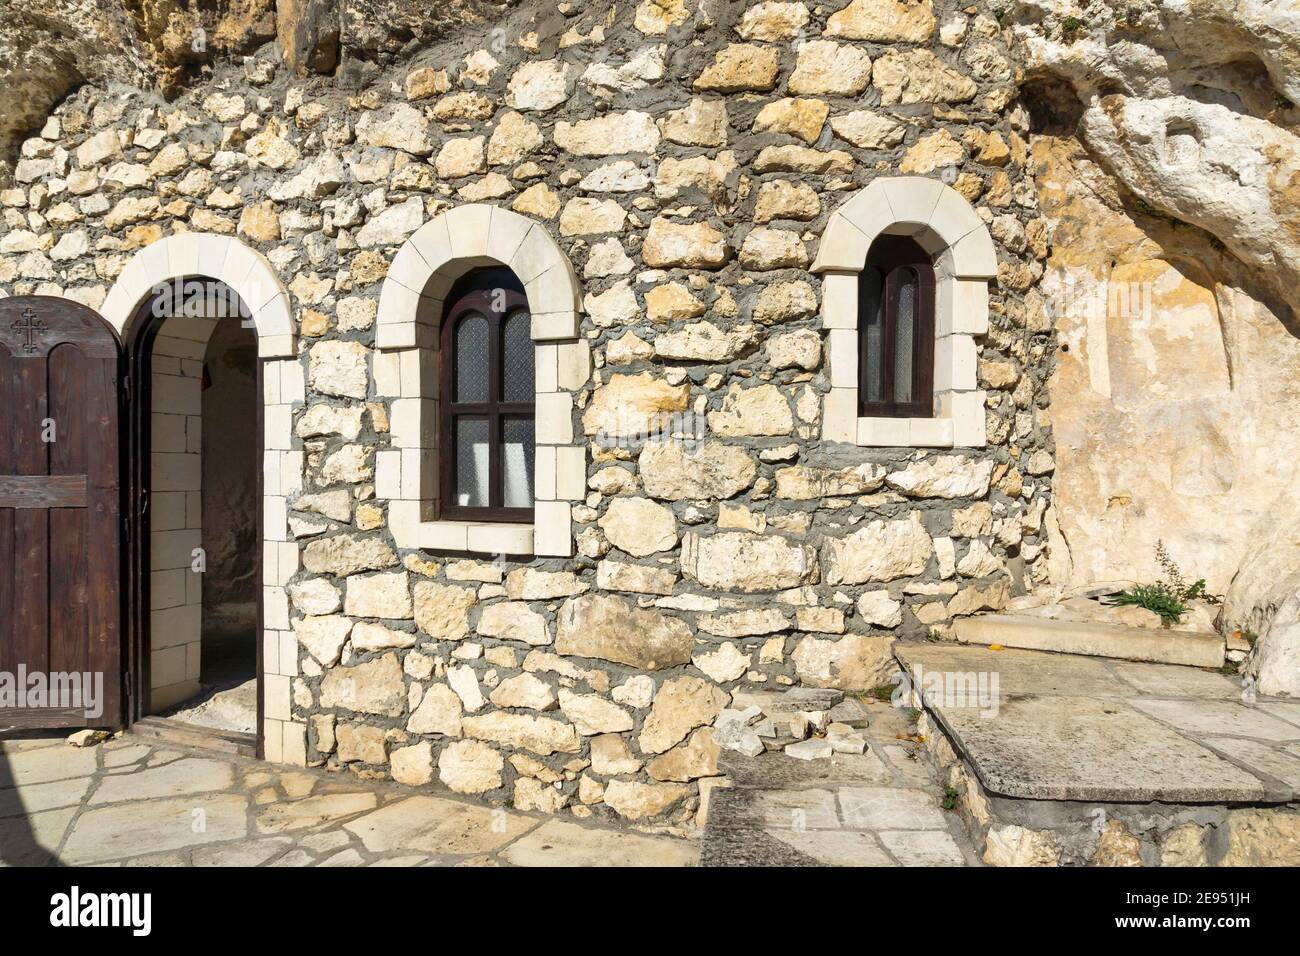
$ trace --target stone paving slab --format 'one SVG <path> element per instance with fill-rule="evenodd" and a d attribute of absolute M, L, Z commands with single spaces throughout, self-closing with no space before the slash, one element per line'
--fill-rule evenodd
<path fill-rule="evenodd" d="M 1117 677 L 1102 659 L 1051 654 L 1022 650 L 991 650 L 982 646 L 965 646 L 950 644 L 929 643 L 896 645 L 896 656 L 912 669 L 919 664 L 924 670 L 939 673 L 984 673 L 999 670 L 999 692 L 1005 696 L 1031 695 L 1050 696 L 1070 695 L 1123 697 L 1132 694 L 1132 688 Z"/>
<path fill-rule="evenodd" d="M 767 834 L 785 846 L 822 865 L 841 866 L 898 866 L 898 861 L 882 849 L 874 833 L 840 829 L 832 831 L 827 830 L 789 831 L 767 831 Z"/>
<path fill-rule="evenodd" d="M 1136 802 L 1254 802 L 1270 797 L 1266 783 L 1169 727 L 1118 702 L 1086 697 L 1027 698 L 1004 700 L 994 718 L 968 708 L 930 707 L 957 749 L 967 756 L 984 787 L 994 794 L 1025 799 Z"/>
<path fill-rule="evenodd" d="M 998 675 L 997 707 L 982 706 L 987 702 L 955 699 L 926 700 L 928 708 L 992 794 L 1038 800 L 1195 803 L 1283 803 L 1299 797 L 1291 748 L 1297 745 L 1300 725 L 1286 719 L 1300 711 L 1296 702 L 1248 698 L 1239 683 L 1217 672 L 1172 665 L 1140 664 L 1030 651 L 1006 651 L 928 643 L 897 646 L 896 655 L 912 673 Z"/>
<path fill-rule="evenodd" d="M 1279 742 L 1300 742 L 1300 728 L 1270 715 L 1261 708 L 1248 706 L 1238 701 L 1198 700 L 1156 700 L 1140 699 L 1132 701 L 1132 706 L 1190 735 L 1198 736 L 1216 734 Z"/>
<path fill-rule="evenodd" d="M 721 767 L 734 787 L 758 787 L 766 789 L 803 789 L 809 787 L 869 783 L 888 784 L 894 779 L 895 771 L 873 748 L 862 754 L 835 754 L 829 758 L 810 761 L 790 757 L 779 751 L 770 752 L 755 758 L 747 758 L 733 751 L 723 755 Z"/>
<path fill-rule="evenodd" d="M 944 817 L 933 794 L 920 790 L 886 787 L 844 787 L 837 792 L 840 814 L 845 825 L 853 829 L 872 830 L 943 830 L 946 826 Z"/>
<path fill-rule="evenodd" d="M 1240 682 L 1218 672 L 1190 667 L 1144 663 L 1115 662 L 1109 666 L 1121 681 L 1140 694 L 1155 697 L 1239 700 L 1243 691 Z"/>
<path fill-rule="evenodd" d="M 802 850 L 789 842 L 791 831 L 768 831 L 760 827 L 708 828 L 701 850 L 700 865 L 708 867 L 803 867 L 877 865 L 875 861 L 885 856 L 873 838 L 848 842 L 841 840 L 842 834 L 836 831 L 820 831 L 829 834 L 818 842 L 829 843 L 834 852 L 824 856 L 817 853 L 818 846 L 807 840 Z M 713 799 L 722 795 L 723 791 L 716 791 Z"/>
<path fill-rule="evenodd" d="M 1259 704 L 1261 709 L 1295 726 L 1300 727 L 1300 701 L 1265 701 Z"/>
<path fill-rule="evenodd" d="M 689 866 L 698 863 L 699 847 L 696 841 L 497 808 L 440 792 L 436 795 L 386 782 L 363 781 L 346 774 L 283 767 L 241 757 L 184 750 L 120 738 L 85 750 L 69 746 L 61 736 L 36 739 L 0 739 L 0 865 L 245 866 L 501 866 Z"/>
<path fill-rule="evenodd" d="M 584 867 L 631 866 L 675 867 L 695 865 L 698 850 L 683 841 L 667 841 L 630 833 L 598 830 L 559 820 L 553 820 L 532 831 L 506 848 L 501 855 L 507 862 L 521 866 L 573 866 Z"/>
<path fill-rule="evenodd" d="M 1205 740 L 1206 745 L 1228 758 L 1250 767 L 1255 774 L 1271 776 L 1282 788 L 1288 788 L 1294 793 L 1300 793 L 1300 751 L 1281 750 L 1259 741 L 1234 737 L 1207 736 Z"/>
<path fill-rule="evenodd" d="M 155 852 L 173 850 L 213 842 L 221 842 L 246 837 L 248 797 L 241 794 L 214 794 L 208 793 L 167 800 L 149 799 L 145 802 L 129 801 L 105 808 L 87 810 L 78 816 L 74 828 L 58 852 L 61 862 L 70 865 L 100 863 L 138 855 L 143 847 Z"/>
<path fill-rule="evenodd" d="M 860 701 L 867 718 L 867 752 L 861 755 L 838 755 L 809 761 L 797 760 L 775 750 L 751 758 L 725 749 L 718 760 L 731 785 L 711 792 L 701 856 L 702 866 L 822 866 L 977 865 L 977 857 L 957 816 L 943 809 L 944 792 L 931 761 L 915 734 L 914 716 L 907 709 L 871 699 Z"/>
<path fill-rule="evenodd" d="M 537 822 L 533 819 L 482 806 L 471 806 L 434 797 L 414 796 L 386 806 L 346 824 L 344 828 L 360 838 L 366 849 L 372 852 L 413 851 L 459 855 L 495 852 L 533 828 Z"/>

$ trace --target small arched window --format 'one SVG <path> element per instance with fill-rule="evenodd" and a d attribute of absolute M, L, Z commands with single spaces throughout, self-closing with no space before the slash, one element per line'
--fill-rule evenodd
<path fill-rule="evenodd" d="M 935 275 L 930 257 L 916 241 L 905 236 L 880 236 L 872 243 L 864 269 L 859 276 L 859 390 L 859 417 L 932 417 L 934 413 L 933 378 L 934 359 Z"/>
<path fill-rule="evenodd" d="M 454 284 L 447 298 L 441 332 L 439 439 L 441 516 L 448 519 L 514 521 L 533 520 L 535 443 L 535 350 L 531 332 L 531 317 L 523 286 L 509 269 L 475 269 Z"/>

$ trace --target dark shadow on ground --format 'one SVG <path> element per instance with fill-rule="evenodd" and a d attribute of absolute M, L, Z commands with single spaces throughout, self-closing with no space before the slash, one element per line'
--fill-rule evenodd
<path fill-rule="evenodd" d="M 45 734 L 0 729 L 0 866 L 28 867 L 43 866 L 62 866 L 61 862 L 54 852 L 40 843 L 34 831 L 17 786 L 16 776 L 6 750 L 6 741 L 44 736 Z"/>

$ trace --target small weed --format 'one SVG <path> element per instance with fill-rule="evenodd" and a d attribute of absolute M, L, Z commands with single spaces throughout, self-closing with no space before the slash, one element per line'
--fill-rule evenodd
<path fill-rule="evenodd" d="M 1156 559 L 1163 572 L 1163 579 L 1156 584 L 1138 585 L 1111 597 L 1111 604 L 1139 606 L 1158 614 L 1166 627 L 1177 624 L 1188 610 L 1187 602 L 1198 600 L 1213 604 L 1219 603 L 1219 597 L 1209 593 L 1204 578 L 1188 584 L 1179 567 L 1169 554 L 1162 541 L 1157 541 L 1155 548 Z"/>
<path fill-rule="evenodd" d="M 999 7 L 992 12 L 995 19 L 1000 25 L 1004 24 L 1005 19 L 1008 13 L 1007 8 Z"/>
<path fill-rule="evenodd" d="M 1178 594 L 1170 589 L 1163 583 L 1153 585 L 1137 585 L 1112 597 L 1111 603 L 1117 605 L 1129 605 L 1141 607 L 1158 614 L 1165 626 L 1171 626 L 1179 622 L 1189 608 L 1180 600 Z"/>
<path fill-rule="evenodd" d="M 1061 23 L 1061 27 L 1063 36 L 1068 36 L 1079 31 L 1083 26 L 1082 20 L 1077 17 L 1071 16 L 1066 16 Z"/>
<path fill-rule="evenodd" d="M 955 787 L 947 786 L 944 790 L 944 797 L 941 805 L 944 810 L 951 811 L 956 808 L 959 796 L 959 792 Z"/>
<path fill-rule="evenodd" d="M 882 684 L 864 692 L 864 696 L 869 697 L 882 702 L 890 702 L 896 686 L 892 684 Z"/>
<path fill-rule="evenodd" d="M 918 721 L 921 715 L 921 711 L 918 709 L 910 706 L 906 711 L 906 716 L 909 721 L 914 723 Z"/>
<path fill-rule="evenodd" d="M 1289 110 L 1295 105 L 1289 98 L 1279 93 L 1275 93 L 1273 98 L 1275 107 L 1284 110 Z"/>
<path fill-rule="evenodd" d="M 1242 662 L 1230 661 L 1225 661 L 1219 672 L 1225 676 L 1234 677 L 1239 674 Z"/>

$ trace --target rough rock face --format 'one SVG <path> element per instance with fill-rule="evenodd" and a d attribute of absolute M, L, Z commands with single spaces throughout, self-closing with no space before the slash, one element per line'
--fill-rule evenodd
<path fill-rule="evenodd" d="M 413 39 L 425 43 L 469 22 L 482 22 L 518 0 L 442 0 L 434 5 L 411 0 L 227 0 L 134 2 L 130 0 L 7 0 L 0 23 L 0 87 L 6 92 L 0 103 L 0 181 L 12 171 L 14 143 L 40 126 L 53 105 L 83 82 L 102 84 L 112 81 L 171 93 L 198 67 L 225 57 L 251 53 L 270 40 L 276 40 L 279 57 L 298 73 L 334 71 L 342 55 L 364 59 L 395 53 Z"/>
<path fill-rule="evenodd" d="M 1294 458 L 1282 451 L 1296 443 L 1286 421 L 1299 402 L 1300 344 L 1261 300 L 1247 270 L 1202 235 L 1126 207 L 1114 185 L 1072 140 L 1042 136 L 1034 144 L 1045 210 L 1055 222 L 1055 239 L 1042 287 L 1056 305 L 1055 321 L 1066 350 L 1057 352 L 1052 414 L 1057 442 L 1055 509 L 1073 563 L 1069 582 L 1155 578 L 1154 543 L 1161 539 L 1191 579 L 1205 577 L 1212 591 L 1224 593 L 1241 565 L 1272 529 L 1272 516 L 1295 487 Z M 1049 322 L 1047 315 L 1026 315 L 1026 321 Z"/>
<path fill-rule="evenodd" d="M 1296 279 L 1300 272 L 1300 207 L 1296 203 L 1300 145 L 1295 104 L 1300 100 L 1300 30 L 1288 5 L 1253 2 L 1227 5 L 1209 0 L 1149 0 L 1118 14 L 1102 3 L 1083 16 L 1070 19 L 1075 7 L 1055 0 L 1016 4 L 1019 11 L 1042 21 L 1013 28 L 1025 51 L 1028 71 L 1069 85 L 1082 104 L 1076 133 L 1096 159 L 1126 189 L 1161 213 L 1211 233 L 1295 309 L 1300 303 Z"/>
<path fill-rule="evenodd" d="M 1061 533 L 1052 565 L 1060 582 L 1156 578 L 1153 544 L 1161 538 L 1189 580 L 1205 577 L 1211 590 L 1229 596 L 1220 626 L 1262 634 L 1252 668 L 1269 692 L 1300 693 L 1300 641 L 1291 611 L 1278 617 L 1275 636 L 1268 631 L 1278 608 L 1291 607 L 1300 542 L 1275 532 L 1279 515 L 1289 513 L 1298 481 L 1294 420 L 1300 393 L 1297 309 L 1300 304 L 1300 109 L 1300 27 L 1289 4 L 1161 1 L 1079 8 L 1047 0 L 1014 4 L 1007 19 L 1025 63 L 1027 99 L 1039 134 L 1031 138 L 1040 201 L 1054 232 L 1040 299 L 1022 318 L 1029 329 L 1055 322 L 1062 345 L 1050 391 L 1056 442 L 1055 516 Z"/>
<path fill-rule="evenodd" d="M 42 124 L 47 113 L 64 95 L 83 82 L 105 83 L 115 81 L 141 87 L 155 85 L 164 90 L 174 89 L 188 67 L 210 61 L 215 55 L 247 53 L 275 36 L 274 0 L 219 0 L 202 14 L 175 0 L 146 4 L 112 0 L 9 0 L 0 23 L 0 87 L 6 92 L 0 104 L 0 179 L 12 165 L 13 143 Z"/>

